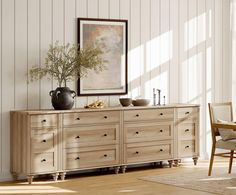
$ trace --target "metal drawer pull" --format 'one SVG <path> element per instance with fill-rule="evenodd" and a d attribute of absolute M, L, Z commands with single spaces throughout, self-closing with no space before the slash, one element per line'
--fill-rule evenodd
<path fill-rule="evenodd" d="M 136 150 L 136 154 L 139 154 L 138 150 L 137 152 Z"/>
<path fill-rule="evenodd" d="M 160 149 L 160 152 L 164 151 L 162 150 L 164 149 Z"/>
<path fill-rule="evenodd" d="M 186 115 L 190 113 L 191 112 L 185 112 Z"/>
<path fill-rule="evenodd" d="M 188 132 L 189 130 L 190 129 L 186 129 L 185 132 Z"/>
<path fill-rule="evenodd" d="M 160 131 L 161 132 L 163 132 L 162 128 Z"/>
<path fill-rule="evenodd" d="M 139 114 L 136 114 L 136 117 L 139 117 Z"/>
<path fill-rule="evenodd" d="M 104 157 L 107 157 L 107 154 L 104 154 Z"/>
<path fill-rule="evenodd" d="M 139 134 L 138 130 L 136 133 L 137 134 Z"/>
<path fill-rule="evenodd" d="M 190 147 L 189 146 L 185 146 L 186 149 Z"/>
<path fill-rule="evenodd" d="M 80 137 L 81 136 L 76 136 L 76 139 L 79 139 Z"/>
<path fill-rule="evenodd" d="M 47 141 L 45 139 L 41 141 L 45 143 Z"/>
<path fill-rule="evenodd" d="M 46 122 L 46 119 L 43 119 L 42 122 Z"/>
<path fill-rule="evenodd" d="M 105 116 L 104 115 L 104 119 L 107 119 L 109 117 Z"/>
<path fill-rule="evenodd" d="M 41 162 L 46 162 L 46 159 L 42 159 Z"/>
<path fill-rule="evenodd" d="M 104 134 L 105 138 L 107 135 L 108 134 Z"/>
<path fill-rule="evenodd" d="M 77 119 L 76 117 L 76 120 L 80 120 L 79 116 Z"/>
<path fill-rule="evenodd" d="M 163 115 L 163 113 L 160 113 L 160 115 Z"/>
<path fill-rule="evenodd" d="M 76 159 L 75 157 L 75 160 L 79 160 L 80 158 L 81 157 L 77 157 Z"/>

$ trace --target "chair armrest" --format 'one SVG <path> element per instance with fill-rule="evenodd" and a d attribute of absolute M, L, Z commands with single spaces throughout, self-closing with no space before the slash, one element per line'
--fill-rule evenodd
<path fill-rule="evenodd" d="M 213 123 L 212 126 L 214 128 L 231 129 L 232 129 L 236 130 L 236 123 L 232 122 L 227 122 L 229 123 Z"/>

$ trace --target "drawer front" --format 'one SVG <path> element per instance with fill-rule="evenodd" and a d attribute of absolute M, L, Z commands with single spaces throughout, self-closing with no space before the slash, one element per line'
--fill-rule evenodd
<path fill-rule="evenodd" d="M 55 146 L 55 136 L 54 132 L 50 132 L 52 133 L 39 134 L 35 134 L 31 139 L 31 142 L 32 148 L 34 152 L 39 151 L 37 152 L 41 151 L 52 150 Z"/>
<path fill-rule="evenodd" d="M 82 127 L 64 128 L 63 131 L 63 140 L 65 140 L 65 147 L 68 148 L 83 146 L 92 146 L 101 145 L 114 144 L 118 143 L 119 139 L 119 125 L 105 125 L 107 126 L 102 126 Z"/>
<path fill-rule="evenodd" d="M 196 150 L 195 141 L 193 140 L 187 140 L 185 141 L 179 141 L 179 148 L 178 146 L 179 157 L 192 157 L 194 154 L 195 156 L 197 151 Z"/>
<path fill-rule="evenodd" d="M 181 123 L 183 124 L 179 124 L 178 127 L 178 139 L 181 140 L 191 140 L 195 139 L 196 133 L 196 123 Z"/>
<path fill-rule="evenodd" d="M 76 169 L 94 167 L 105 166 L 109 166 L 113 165 L 118 164 L 118 150 L 114 149 L 106 149 L 102 150 L 94 151 L 78 152 L 73 151 L 73 152 L 66 150 L 65 169 L 69 170 L 70 169 Z"/>
<path fill-rule="evenodd" d="M 56 170 L 56 166 L 55 159 L 56 159 L 55 154 L 54 152 L 49 152 L 47 153 L 34 153 L 32 154 L 31 165 L 31 173 L 39 173 L 55 171 Z"/>
<path fill-rule="evenodd" d="M 130 124 L 125 125 L 125 130 L 126 136 L 125 143 L 139 142 L 148 141 L 172 139 L 173 135 L 172 130 L 173 128 L 172 124 L 164 124 L 160 125 L 156 124 L 146 123 L 145 124 L 141 124 L 137 125 L 138 124 L 132 125 L 128 125 Z"/>
<path fill-rule="evenodd" d="M 56 127 L 57 125 L 57 114 L 48 114 L 46 115 L 32 115 L 31 118 L 31 128 L 35 128 L 52 127 Z"/>
<path fill-rule="evenodd" d="M 145 146 L 141 147 L 128 147 L 126 152 L 127 156 L 127 163 L 146 162 L 172 158 L 172 149 L 171 144 L 164 144 L 162 145 Z"/>
<path fill-rule="evenodd" d="M 199 117 L 199 108 L 197 107 L 188 107 L 184 108 L 179 108 L 177 109 L 177 113 L 178 119 L 182 119 L 184 120 L 191 119 L 189 120 L 194 119 L 198 119 Z"/>
<path fill-rule="evenodd" d="M 119 122 L 120 118 L 120 112 L 118 111 L 113 111 L 105 112 L 101 111 L 103 112 L 93 112 L 75 113 L 67 113 L 63 114 L 63 125 L 66 126 L 81 124 L 87 124 L 102 123 L 106 123 Z"/>
<path fill-rule="evenodd" d="M 173 120 L 174 116 L 174 112 L 173 109 L 167 108 L 169 109 L 158 109 L 140 110 L 134 110 L 124 111 L 124 121 L 132 121 L 149 120 Z"/>

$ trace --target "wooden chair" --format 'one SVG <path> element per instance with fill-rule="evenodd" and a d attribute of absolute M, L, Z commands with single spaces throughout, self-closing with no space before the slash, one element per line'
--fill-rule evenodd
<path fill-rule="evenodd" d="M 208 176 L 210 176 L 212 171 L 214 156 L 219 156 L 226 157 L 230 158 L 229 162 L 229 166 L 228 173 L 231 173 L 233 160 L 235 154 L 234 150 L 236 150 L 236 139 L 235 139 L 224 141 L 220 138 L 219 129 L 223 129 L 225 131 L 232 129 L 236 130 L 236 123 L 233 122 L 233 116 L 232 105 L 231 101 L 226 103 L 210 103 L 208 104 L 209 108 L 210 120 L 211 124 L 212 140 L 212 149 L 209 167 Z M 229 152 L 219 153 L 215 153 L 216 148 L 227 150 L 229 150 Z M 225 121 L 230 121 L 228 122 L 220 122 L 218 121 L 219 119 Z"/>

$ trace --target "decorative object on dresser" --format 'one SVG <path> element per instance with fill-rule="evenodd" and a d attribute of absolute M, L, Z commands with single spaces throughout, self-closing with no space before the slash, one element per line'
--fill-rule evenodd
<path fill-rule="evenodd" d="M 132 100 L 132 104 L 135 106 L 145 106 L 149 105 L 150 101 L 150 99 L 134 99 L 136 100 Z"/>
<path fill-rule="evenodd" d="M 130 106 L 132 103 L 132 98 L 119 98 L 120 104 L 125 107 L 128 106 Z"/>
<path fill-rule="evenodd" d="M 74 103 L 74 99 L 76 95 L 76 92 L 71 90 L 67 87 L 67 82 L 71 81 L 78 77 L 82 77 L 87 75 L 89 70 L 93 70 L 97 73 L 105 69 L 106 61 L 101 58 L 103 52 L 99 46 L 88 45 L 82 49 L 79 50 L 78 45 L 72 45 L 72 47 L 69 43 L 66 45 L 59 45 L 58 40 L 54 45 L 50 45 L 45 60 L 45 67 L 39 67 L 37 66 L 30 69 L 29 73 L 31 81 L 43 78 L 48 75 L 49 79 L 53 78 L 57 80 L 59 87 L 54 90 L 50 91 L 49 95 L 51 96 L 52 104 L 55 110 L 64 110 L 71 109 Z M 61 86 L 64 85 L 64 87 Z"/>
<path fill-rule="evenodd" d="M 35 175 L 46 174 L 52 174 L 56 181 L 59 174 L 62 180 L 67 172 L 96 168 L 113 167 L 117 174 L 121 168 L 123 174 L 128 165 L 144 163 L 168 161 L 171 168 L 173 163 L 178 164 L 179 159 L 192 157 L 196 165 L 199 152 L 199 105 L 189 105 L 175 104 L 175 105 L 140 107 L 123 107 L 96 109 L 51 110 L 11 111 L 11 172 L 16 178 L 20 175 L 26 175 L 30 184 Z"/>
<path fill-rule="evenodd" d="M 87 77 L 78 79 L 78 95 L 84 96 L 93 95 L 116 95 L 127 94 L 127 81 L 128 83 L 127 74 L 127 67 L 128 59 L 127 61 L 128 37 L 128 20 L 106 19 L 84 18 L 78 18 L 78 41 L 80 48 L 84 48 L 89 44 L 101 45 L 103 46 L 102 50 L 104 51 L 102 58 L 107 61 L 107 69 L 102 72 L 101 74 L 97 75 L 92 71 L 90 71 Z"/>

